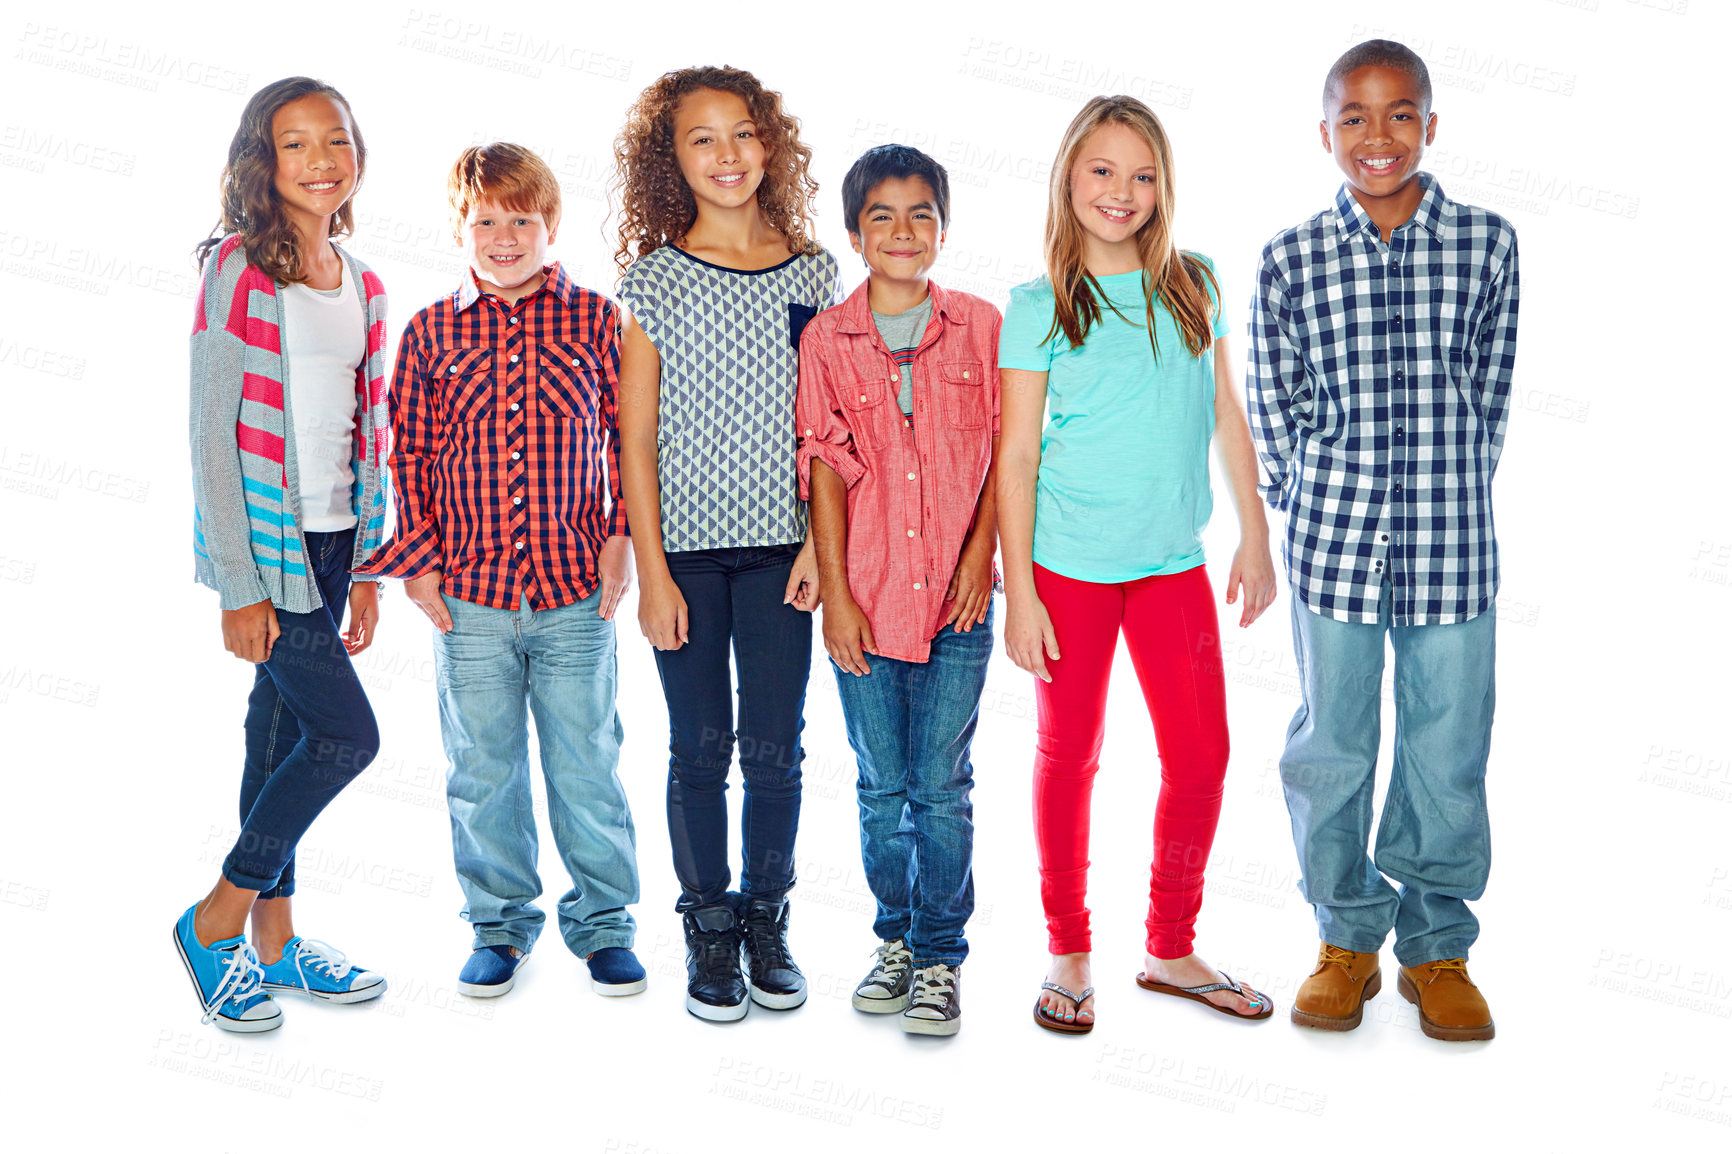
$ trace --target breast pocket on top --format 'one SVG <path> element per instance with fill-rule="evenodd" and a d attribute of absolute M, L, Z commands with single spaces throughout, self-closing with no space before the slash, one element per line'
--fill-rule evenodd
<path fill-rule="evenodd" d="M 886 404 L 888 393 L 884 385 L 855 380 L 836 383 L 846 419 L 856 445 L 877 449 L 883 447 L 888 432 L 883 426 L 890 418 Z"/>
<path fill-rule="evenodd" d="M 475 422 L 491 418 L 495 412 L 494 381 L 492 369 L 493 354 L 491 348 L 459 348 L 440 354 L 431 367 L 431 377 L 443 383 L 446 419 L 453 422 Z"/>
<path fill-rule="evenodd" d="M 957 428 L 976 429 L 986 425 L 990 415 L 988 411 L 988 390 L 984 388 L 987 370 L 980 362 L 954 361 L 940 363 L 939 368 L 944 410 L 950 423 Z"/>
<path fill-rule="evenodd" d="M 538 348 L 538 380 L 536 406 L 541 415 L 586 420 L 598 411 L 604 375 L 601 362 L 588 347 L 576 343 L 543 341 Z"/>
<path fill-rule="evenodd" d="M 1472 333 L 1486 282 L 1477 277 L 1440 273 L 1430 277 L 1430 302 L 1432 314 L 1438 323 L 1440 340 L 1447 342 L 1452 335 Z"/>

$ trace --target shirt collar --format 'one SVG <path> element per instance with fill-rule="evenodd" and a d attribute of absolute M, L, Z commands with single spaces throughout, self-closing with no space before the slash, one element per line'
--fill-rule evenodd
<path fill-rule="evenodd" d="M 1414 176 L 1424 190 L 1421 200 L 1409 222 L 1404 223 L 1403 227 L 1410 223 L 1426 230 L 1437 240 L 1445 240 L 1453 214 L 1453 204 L 1430 173 L 1421 171 Z M 1346 236 L 1361 231 L 1377 232 L 1376 226 L 1354 196 L 1349 183 L 1343 183 L 1337 194 L 1335 204 L 1338 226 Z"/>
<path fill-rule="evenodd" d="M 565 273 L 559 262 L 555 261 L 542 269 L 546 275 L 543 284 L 535 291 L 552 293 L 568 306 L 575 306 L 577 287 Z M 454 294 L 454 304 L 457 312 L 461 313 L 480 299 L 483 294 L 474 272 L 471 268 L 466 272 Z M 536 295 L 533 293 L 523 299 L 527 300 Z"/>
<path fill-rule="evenodd" d="M 837 324 L 837 333 L 867 333 L 875 328 L 869 301 L 870 277 L 859 285 L 839 307 L 840 313 Z M 943 316 L 948 322 L 962 324 L 967 322 L 966 310 L 955 307 L 952 294 L 930 278 L 928 284 L 929 295 L 935 314 Z"/>

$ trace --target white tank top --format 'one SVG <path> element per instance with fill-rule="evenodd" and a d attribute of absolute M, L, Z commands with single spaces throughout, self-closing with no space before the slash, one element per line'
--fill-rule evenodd
<path fill-rule="evenodd" d="M 355 374 L 366 356 L 366 316 L 346 264 L 343 284 L 336 290 L 317 290 L 301 284 L 289 285 L 284 295 L 286 342 L 284 346 L 297 460 L 296 487 L 303 531 L 338 532 L 355 526 L 352 460 L 357 399 Z"/>

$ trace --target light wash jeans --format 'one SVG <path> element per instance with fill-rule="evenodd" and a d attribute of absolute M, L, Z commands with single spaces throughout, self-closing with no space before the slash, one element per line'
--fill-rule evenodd
<path fill-rule="evenodd" d="M 857 791 L 864 872 L 877 905 L 874 931 L 880 940 L 906 939 L 916 967 L 962 964 L 969 950 L 963 930 L 974 909 L 971 745 L 993 644 L 993 615 L 990 607 L 986 621 L 961 634 L 946 626 L 931 643 L 929 660 L 923 664 L 867 654 L 870 674 L 858 677 L 833 664 L 850 743 L 858 761 Z"/>
<path fill-rule="evenodd" d="M 634 827 L 624 789 L 616 771 L 623 728 L 616 712 L 617 669 L 614 624 L 597 616 L 595 595 L 556 610 L 500 610 L 445 597 L 454 628 L 434 637 L 442 737 L 450 763 L 447 784 L 456 869 L 466 898 L 462 916 L 474 926 L 474 948 L 504 944 L 529 952 L 541 931 L 545 915 L 532 903 L 542 890 L 537 871 L 538 841 L 529 775 L 527 713 L 533 713 L 554 841 L 573 884 L 558 903 L 559 928 L 569 948 L 581 958 L 603 947 L 632 947 L 636 923 L 624 907 L 639 900 Z"/>
<path fill-rule="evenodd" d="M 1396 958 L 1404 966 L 1467 955 L 1478 934 L 1478 922 L 1465 903 L 1483 895 L 1490 867 L 1490 841 L 1484 783 L 1494 710 L 1495 605 L 1466 623 L 1391 627 L 1389 584 L 1384 584 L 1378 624 L 1344 623 L 1315 613 L 1293 598 L 1292 619 L 1303 701 L 1290 726 L 1280 768 L 1301 872 L 1300 893 L 1313 905 L 1322 941 L 1357 952 L 1377 951 L 1393 927 Z M 1392 767 L 1372 860 L 1367 856 L 1380 729 L 1386 633 L 1394 651 L 1395 741 Z"/>

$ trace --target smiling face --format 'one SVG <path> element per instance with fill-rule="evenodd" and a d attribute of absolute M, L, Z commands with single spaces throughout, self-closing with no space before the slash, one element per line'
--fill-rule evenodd
<path fill-rule="evenodd" d="M 555 239 L 556 229 L 549 230 L 542 213 L 510 210 L 487 198 L 473 205 L 463 223 L 460 236 L 469 263 L 483 290 L 509 301 L 515 301 L 534 292 L 541 285 L 549 246 Z"/>
<path fill-rule="evenodd" d="M 1084 232 L 1084 265 L 1098 277 L 1142 267 L 1135 241 L 1137 232 L 1153 217 L 1156 205 L 1159 171 L 1153 150 L 1143 136 L 1125 124 L 1110 121 L 1093 130 L 1083 141 L 1069 175 L 1071 208 Z"/>
<path fill-rule="evenodd" d="M 701 88 L 683 97 L 674 115 L 674 150 L 681 172 L 699 203 L 722 209 L 736 209 L 751 202 L 764 175 L 765 151 L 745 100 L 736 93 Z"/>
<path fill-rule="evenodd" d="M 1405 210 L 1404 221 L 1418 205 L 1424 191 L 1414 180 L 1425 150 L 1435 136 L 1436 116 L 1422 105 L 1422 94 L 1414 78 L 1404 70 L 1382 66 L 1365 66 L 1346 74 L 1332 100 L 1332 116 L 1319 124 L 1323 146 L 1334 157 L 1361 204 L 1374 219 Z"/>
<path fill-rule="evenodd" d="M 287 217 L 304 236 L 327 236 L 329 220 L 351 196 L 355 188 L 358 167 L 350 119 L 342 105 L 323 95 L 310 95 L 285 104 L 272 116 L 271 131 L 277 161 L 274 185 Z"/>
<path fill-rule="evenodd" d="M 889 282 L 912 285 L 924 282 L 942 248 L 946 232 L 937 210 L 937 196 L 926 179 L 917 176 L 884 179 L 866 193 L 864 207 L 849 238 L 853 250 L 863 256 L 873 275 Z"/>

